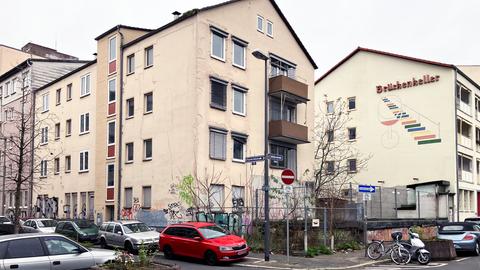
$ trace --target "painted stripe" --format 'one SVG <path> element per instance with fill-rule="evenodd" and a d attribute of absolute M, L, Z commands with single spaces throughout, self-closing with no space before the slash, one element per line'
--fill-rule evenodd
<path fill-rule="evenodd" d="M 441 139 L 430 139 L 432 140 L 428 140 L 418 141 L 418 145 L 429 144 L 436 143 L 440 143 L 441 141 Z"/>
<path fill-rule="evenodd" d="M 400 117 L 402 118 L 406 118 L 410 116 L 407 114 L 405 114 Z"/>
<path fill-rule="evenodd" d="M 394 114 L 402 112 L 399 110 L 395 111 L 393 111 Z"/>
<path fill-rule="evenodd" d="M 412 128 L 406 130 L 409 132 L 416 131 L 425 130 L 425 127 L 415 127 L 417 128 Z"/>
<path fill-rule="evenodd" d="M 423 130 L 425 131 L 415 131 L 408 133 L 411 135 L 415 137 L 416 136 L 430 135 L 434 134 L 432 132 L 428 130 Z"/>
<path fill-rule="evenodd" d="M 416 120 L 409 120 L 405 121 L 402 121 L 402 125 L 404 125 L 416 123 Z"/>
<path fill-rule="evenodd" d="M 405 125 L 405 127 L 406 129 L 415 127 L 419 127 L 422 125 L 420 123 L 416 123 L 416 124 Z"/>
<path fill-rule="evenodd" d="M 293 179 L 296 177 L 292 176 L 283 176 L 280 178 L 287 179 Z"/>
<path fill-rule="evenodd" d="M 397 119 L 393 119 L 393 120 L 382 121 L 381 123 L 388 126 L 395 124 L 398 120 Z"/>
<path fill-rule="evenodd" d="M 436 137 L 436 135 L 432 134 L 431 135 L 427 135 L 419 136 L 414 137 L 414 140 L 419 140 L 432 139 Z"/>

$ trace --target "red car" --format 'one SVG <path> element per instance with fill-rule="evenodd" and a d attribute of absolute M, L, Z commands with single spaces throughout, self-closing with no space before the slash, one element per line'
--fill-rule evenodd
<path fill-rule="evenodd" d="M 167 259 L 172 259 L 175 255 L 188 257 L 192 257 L 205 260 L 208 265 L 214 265 L 220 262 L 227 262 L 239 260 L 248 255 L 250 249 L 245 240 L 240 237 L 231 234 L 222 228 L 213 223 L 195 222 L 188 222 L 179 224 L 171 225 L 164 229 L 160 235 L 159 246 L 160 251 L 163 251 L 164 255 Z"/>

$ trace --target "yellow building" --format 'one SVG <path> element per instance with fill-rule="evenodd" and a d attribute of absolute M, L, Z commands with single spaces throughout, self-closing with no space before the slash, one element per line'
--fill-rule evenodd
<path fill-rule="evenodd" d="M 71 155 L 72 169 L 68 176 L 61 169 L 58 175 L 47 176 L 47 182 L 59 188 L 42 190 L 39 194 L 58 197 L 60 211 L 73 209 L 71 205 L 82 205 L 82 194 L 94 194 L 94 218 L 98 221 L 120 218 L 136 218 L 157 226 L 163 226 L 171 221 L 187 219 L 176 186 L 185 176 L 191 175 L 202 181 L 208 182 L 208 189 L 213 191 L 211 207 L 231 213 L 235 200 L 242 199 L 247 206 L 252 204 L 255 190 L 261 188 L 263 181 L 263 166 L 245 162 L 245 157 L 264 154 L 264 63 L 251 55 L 256 48 L 269 55 L 268 75 L 270 117 L 269 125 L 270 153 L 283 155 L 284 160 L 270 163 L 270 174 L 278 178 L 283 168 L 295 169 L 300 180 L 307 180 L 313 164 L 311 138 L 315 111 L 309 101 L 314 99 L 314 71 L 316 65 L 274 1 L 263 0 L 259 1 L 232 1 L 186 12 L 169 23 L 155 30 L 150 30 L 119 25 L 96 38 L 98 44 L 96 63 L 78 70 L 40 90 L 36 96 L 37 104 L 41 104 L 42 93 L 50 92 L 51 99 L 58 88 L 64 89 L 69 83 L 81 84 L 81 77 L 89 70 L 91 77 L 91 94 L 83 98 L 79 97 L 49 112 L 54 115 L 61 114 L 60 124 L 71 117 L 74 127 L 78 127 L 82 111 L 90 113 L 90 133 L 82 136 L 73 133 L 71 138 L 60 137 L 58 142 L 59 168 L 63 167 L 66 152 Z M 89 173 L 80 173 L 80 154 L 88 149 Z M 92 204 L 86 198 L 86 210 Z M 81 91 L 78 86 L 73 92 Z M 57 184 L 62 177 L 62 185 Z"/>

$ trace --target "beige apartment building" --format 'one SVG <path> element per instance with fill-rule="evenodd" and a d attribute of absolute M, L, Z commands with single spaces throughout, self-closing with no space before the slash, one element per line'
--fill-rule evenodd
<path fill-rule="evenodd" d="M 268 66 L 269 130 L 270 153 L 283 155 L 283 161 L 271 161 L 269 168 L 271 175 L 278 178 L 284 167 L 295 170 L 300 181 L 308 180 L 313 164 L 312 130 L 315 110 L 309 102 L 314 99 L 314 70 L 317 66 L 274 1 L 260 0 L 256 1 L 232 1 L 200 9 L 195 9 L 176 16 L 173 21 L 155 30 L 144 29 L 119 25 L 97 37 L 97 61 L 75 71 L 41 89 L 36 97 L 37 106 L 42 105 L 42 94 L 48 94 L 51 102 L 60 88 L 60 105 L 51 107 L 42 117 L 54 117 L 60 125 L 59 141 L 49 140 L 44 151 L 53 147 L 59 161 L 47 162 L 45 171 L 50 187 L 39 191 L 39 195 L 59 198 L 60 217 L 65 217 L 75 209 L 78 216 L 80 209 L 86 209 L 86 216 L 100 222 L 111 219 L 140 219 L 151 225 L 163 226 L 170 222 L 189 218 L 184 210 L 189 206 L 182 204 L 176 187 L 184 177 L 190 175 L 207 183 L 211 194 L 211 208 L 232 213 L 239 198 L 247 205 L 251 205 L 255 190 L 261 188 L 263 181 L 263 165 L 244 162 L 246 157 L 263 154 L 264 134 L 264 103 L 265 63 L 251 55 L 256 48 L 269 56 Z M 65 90 L 69 84 L 74 84 L 73 92 L 80 96 L 82 76 L 87 73 L 91 74 L 91 95 L 64 100 Z M 81 115 L 89 112 L 90 133 L 82 135 L 74 131 L 81 123 Z M 66 119 L 72 119 L 72 135 L 66 138 L 64 129 Z M 83 151 L 88 151 L 88 172 L 81 171 Z M 66 154 L 71 156 L 71 172 L 67 174 L 64 169 Z"/>
<path fill-rule="evenodd" d="M 351 140 L 351 145 L 364 155 L 372 155 L 367 168 L 358 172 L 353 179 L 354 184 L 363 184 L 386 187 L 406 187 L 435 194 L 430 204 L 419 205 L 419 201 L 413 195 L 413 203 L 417 208 L 424 207 L 433 208 L 433 217 L 447 217 L 451 220 L 462 220 L 467 217 L 476 216 L 480 209 L 480 86 L 466 72 L 462 67 L 364 48 L 358 48 L 318 79 L 315 85 L 315 108 L 320 115 L 331 112 L 333 102 L 338 99 L 346 102 L 351 120 L 345 130 Z M 472 68 L 472 75 L 479 71 Z"/>

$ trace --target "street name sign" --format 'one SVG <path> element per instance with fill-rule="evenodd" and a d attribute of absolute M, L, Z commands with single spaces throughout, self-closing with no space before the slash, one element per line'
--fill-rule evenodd
<path fill-rule="evenodd" d="M 264 155 L 260 155 L 256 156 L 246 157 L 246 162 L 252 162 L 263 161 L 265 159 Z"/>
<path fill-rule="evenodd" d="M 268 157 L 270 160 L 275 161 L 283 161 L 283 155 L 273 154 L 269 154 Z"/>

